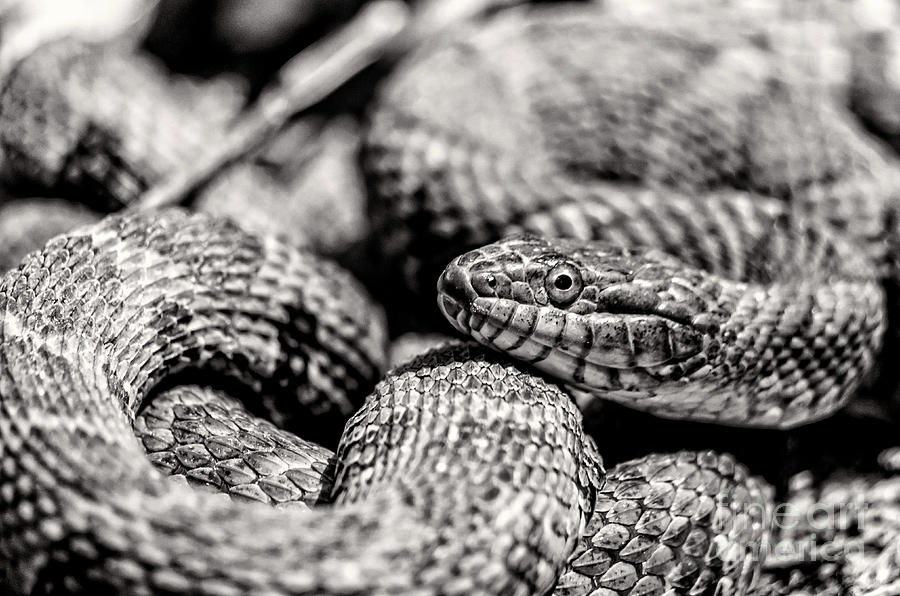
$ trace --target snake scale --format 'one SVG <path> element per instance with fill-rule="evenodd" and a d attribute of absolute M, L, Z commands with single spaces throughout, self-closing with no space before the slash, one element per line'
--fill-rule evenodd
<path fill-rule="evenodd" d="M 418 354 L 387 371 L 385 314 L 351 275 L 302 246 L 307 240 L 245 229 L 225 218 L 176 210 L 117 214 L 57 236 L 19 262 L 0 282 L 0 555 L 9 589 L 18 593 L 579 594 L 746 594 L 753 589 L 766 547 L 771 489 L 731 456 L 710 451 L 652 454 L 604 470 L 602 437 L 586 436 L 578 407 L 600 397 L 666 417 L 744 426 L 788 428 L 830 416 L 876 377 L 883 344 L 891 342 L 897 239 L 894 160 L 833 98 L 817 63 L 783 50 L 777 32 L 720 14 L 692 13 L 662 25 L 632 22 L 591 7 L 552 6 L 500 12 L 421 47 L 388 78 L 373 109 L 363 154 L 377 249 L 415 292 L 437 286 L 437 307 L 459 333 L 485 345 L 450 343 Z M 110 212 L 130 204 L 184 161 L 223 138 L 237 99 L 173 89 L 133 61 L 67 42 L 43 47 L 21 61 L 0 92 L 0 135 L 6 180 Z M 209 212 L 241 195 L 272 187 L 253 175 L 217 185 L 198 204 Z M 335 452 L 305 439 L 329 440 L 349 416 Z M 298 238 L 316 225 L 297 223 Z"/>

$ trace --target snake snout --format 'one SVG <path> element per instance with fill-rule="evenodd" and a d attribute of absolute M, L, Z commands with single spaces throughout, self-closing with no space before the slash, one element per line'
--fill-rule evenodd
<path fill-rule="evenodd" d="M 468 274 L 463 268 L 451 263 L 441 275 L 438 281 L 438 291 L 440 295 L 449 297 L 456 301 L 461 305 L 465 305 L 475 300 L 478 296 L 472 285 L 471 280 Z"/>
<path fill-rule="evenodd" d="M 478 296 L 472 285 L 471 280 L 467 272 L 454 261 L 444 271 L 437 282 L 438 300 L 439 308 L 448 319 L 461 331 L 465 331 L 463 322 L 467 308 Z"/>

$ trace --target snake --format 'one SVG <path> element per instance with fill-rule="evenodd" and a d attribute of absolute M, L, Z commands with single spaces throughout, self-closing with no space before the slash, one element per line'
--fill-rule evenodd
<path fill-rule="evenodd" d="M 656 6 L 672 20 L 632 20 L 582 8 L 540 8 L 507 12 L 425 48 L 385 85 L 372 115 L 366 158 L 379 243 L 416 296 L 436 296 L 446 320 L 460 333 L 564 384 L 583 406 L 600 398 L 665 417 L 729 425 L 788 429 L 830 416 L 886 373 L 879 361 L 890 358 L 896 308 L 896 158 L 869 133 L 829 85 L 802 23 L 785 23 L 801 53 L 784 51 L 780 30 L 708 8 L 680 13 Z M 620 589 L 569 576 L 575 594 Z M 849 570 L 844 589 L 854 586 L 860 569 Z M 866 587 L 885 585 L 887 574 Z"/>
<path fill-rule="evenodd" d="M 826 96 L 755 35 L 716 34 L 710 39 L 597 17 L 593 11 L 557 8 L 505 12 L 423 50 L 390 78 L 375 109 L 364 153 L 384 252 L 401 259 L 411 285 L 437 284 L 439 308 L 457 331 L 479 343 L 441 346 L 383 373 L 385 330 L 377 307 L 346 273 L 288 241 L 244 230 L 225 219 L 177 211 L 106 216 L 100 223 L 55 237 L 0 281 L 3 324 L 0 340 L 0 548 L 9 582 L 20 593 L 63 591 L 350 594 L 429 593 L 567 594 L 746 593 L 756 581 L 765 534 L 766 485 L 728 455 L 711 452 L 656 453 L 606 470 L 572 400 L 613 399 L 658 415 L 738 425 L 789 428 L 831 415 L 873 375 L 890 315 L 882 284 L 890 269 L 891 162 Z M 30 56 L 0 95 L 3 118 L 17 123 L 0 140 L 14 175 L 54 190 L 77 189 L 108 208 L 134 200 L 177 152 L 144 160 L 132 129 L 119 140 L 92 125 L 126 112 L 72 113 L 17 100 L 56 96 L 63 47 Z M 284 433 L 312 412 L 316 421 L 349 417 L 336 453 Z M 742 137 L 782 128 L 796 135 L 796 145 L 785 145 L 783 135 Z M 651 47 L 668 51 L 659 63 L 639 59 Z M 96 93 L 62 104 L 96 107 Z M 197 484 L 228 492 L 232 498 L 195 489 Z M 163 474 L 188 477 L 191 488 Z M 472 86 L 485 91 L 473 105 Z"/>
<path fill-rule="evenodd" d="M 731 229 L 740 214 L 727 212 L 715 230 L 691 200 L 718 197 L 725 205 L 741 194 L 758 203 L 785 204 L 792 217 L 813 219 L 856 241 L 877 262 L 885 261 L 896 203 L 894 157 L 864 129 L 825 79 L 829 63 L 822 64 L 804 21 L 783 23 L 788 32 L 772 31 L 768 23 L 734 17 L 728 10 L 666 11 L 669 22 L 651 23 L 606 14 L 603 9 L 571 6 L 510 11 L 422 49 L 382 87 L 380 101 L 373 110 L 364 159 L 372 197 L 370 210 L 385 252 L 404 273 L 405 283 L 424 293 L 452 257 L 512 233 L 523 232 L 660 248 L 700 267 L 711 267 L 719 252 L 737 250 Z M 682 210 L 653 218 L 652 207 L 670 201 L 681 201 Z M 779 40 L 790 35 L 801 48 L 789 53 Z"/>
<path fill-rule="evenodd" d="M 710 453 L 653 456 L 614 471 L 600 493 L 602 467 L 595 443 L 585 435 L 577 406 L 558 386 L 520 370 L 501 357 L 465 344 L 436 349 L 396 368 L 378 384 L 347 425 L 338 449 L 331 511 L 276 510 L 257 503 L 238 503 L 170 481 L 149 462 L 131 427 L 138 406 L 159 378 L 187 369 L 218 371 L 257 388 L 253 395 L 292 389 L 283 381 L 298 359 L 296 345 L 306 343 L 310 370 L 292 391 L 302 402 L 313 384 L 320 399 L 349 400 L 352 388 L 340 377 L 319 378 L 312 372 L 314 350 L 329 352 L 330 366 L 375 370 L 384 331 L 366 310 L 365 295 L 347 275 L 270 237 L 256 238 L 224 219 L 175 211 L 110 216 L 91 227 L 56 238 L 3 278 L 2 419 L 4 525 L 0 542 L 13 586 L 24 592 L 77 591 L 236 593 L 257 590 L 288 593 L 542 593 L 555 586 L 590 512 L 602 502 L 609 518 L 660 539 L 641 579 L 629 559 L 637 545 L 619 547 L 623 559 L 597 579 L 606 586 L 653 588 L 667 576 L 674 585 L 744 590 L 755 573 L 753 542 L 762 536 L 762 512 L 748 508 L 762 499 L 762 486 L 731 458 Z M 151 407 L 145 426 L 181 405 L 181 420 L 197 420 L 197 407 L 223 408 L 221 400 L 205 401 L 203 388 L 184 386 Z M 225 428 L 209 433 L 223 450 L 234 435 Z M 710 569 L 701 574 L 694 558 L 707 558 Z M 275 444 L 271 452 L 285 459 L 290 449 Z M 659 532 L 677 524 L 682 534 Z M 264 474 L 272 485 L 278 482 L 272 470 Z M 252 428 L 239 436 L 252 441 Z M 240 416 L 229 418 L 240 429 Z"/>
<path fill-rule="evenodd" d="M 264 376 L 271 392 L 303 401 L 332 399 L 335 409 L 368 386 L 351 384 L 353 373 L 368 370 L 373 381 L 384 334 L 359 288 L 349 277 L 274 240 L 254 238 L 227 221 L 175 212 L 110 217 L 81 232 L 58 237 L 3 278 L 2 437 L 4 524 L 0 543 L 15 586 L 22 591 L 71 590 L 230 592 L 261 590 L 289 593 L 394 593 L 428 590 L 450 593 L 545 591 L 555 581 L 589 507 L 590 487 L 598 484 L 595 446 L 583 433 L 577 408 L 560 389 L 466 346 L 453 348 L 451 357 L 425 356 L 383 380 L 347 426 L 338 453 L 333 513 L 279 511 L 257 504 L 239 504 L 171 482 L 150 465 L 128 422 L 156 378 L 190 367 L 217 370 L 258 386 Z M 309 356 L 305 373 L 291 374 L 306 344 Z M 330 359 L 323 367 L 311 357 L 314 350 Z M 428 391 L 433 383 L 447 384 L 443 391 Z M 333 374 L 343 365 L 347 378 Z"/>
<path fill-rule="evenodd" d="M 733 23 L 727 15 L 695 15 L 661 25 L 602 17 L 602 10 L 556 8 L 511 12 L 424 50 L 386 85 L 372 119 L 367 162 L 386 241 L 413 286 L 424 287 L 444 269 L 437 291 L 441 309 L 457 330 L 553 375 L 580 392 L 595 392 L 664 415 L 737 424 L 787 428 L 830 415 L 866 382 L 880 357 L 891 306 L 882 286 L 893 278 L 896 161 L 868 135 L 822 84 L 817 61 L 784 53 L 764 24 Z M 484 90 L 476 100 L 463 91 L 472 86 Z"/>

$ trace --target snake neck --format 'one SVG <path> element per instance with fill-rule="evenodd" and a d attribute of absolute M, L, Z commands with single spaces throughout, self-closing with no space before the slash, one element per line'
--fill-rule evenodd
<path fill-rule="evenodd" d="M 510 238 L 457 257 L 446 269 L 438 285 L 439 306 L 456 328 L 486 345 L 524 361 L 572 387 L 665 416 L 706 420 L 739 425 L 790 427 L 826 416 L 841 406 L 872 371 L 885 326 L 885 304 L 875 267 L 854 246 L 804 223 L 788 219 L 783 211 L 762 209 L 740 196 L 731 204 L 710 199 L 692 222 L 670 214 L 679 210 L 678 199 L 650 208 L 647 194 L 643 208 L 656 211 L 648 227 L 663 236 L 688 237 L 677 226 L 731 221 L 730 233 L 721 236 L 723 250 L 698 249 L 709 269 L 700 269 L 660 250 L 628 249 L 597 242 L 566 239 L 543 240 L 530 236 Z M 598 201 L 581 211 L 603 213 L 606 205 Z M 641 231 L 642 218 L 630 228 Z"/>

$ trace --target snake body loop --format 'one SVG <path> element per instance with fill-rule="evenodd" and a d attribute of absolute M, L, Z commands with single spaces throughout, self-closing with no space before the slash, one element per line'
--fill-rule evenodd
<path fill-rule="evenodd" d="M 898 204 L 895 161 L 860 126 L 821 80 L 827 78 L 812 38 L 801 21 L 788 30 L 797 51 L 780 51 L 778 28 L 769 22 L 710 19 L 717 11 L 710 7 L 660 23 L 617 18 L 598 8 L 568 6 L 507 12 L 421 50 L 385 85 L 373 114 L 365 153 L 375 221 L 379 222 L 384 249 L 415 290 L 428 296 L 434 279 L 451 257 L 519 230 L 659 248 L 704 269 L 729 252 L 751 231 L 741 229 L 744 206 L 730 207 L 735 195 L 746 194 L 746 202 L 786 202 L 790 215 L 825 222 L 856 243 L 882 268 Z"/>
<path fill-rule="evenodd" d="M 398 370 L 382 382 L 347 427 L 339 450 L 334 512 L 281 511 L 234 502 L 169 481 L 153 470 L 129 426 L 134 413 L 155 383 L 180 369 L 198 366 L 247 379 L 304 378 L 293 398 L 326 397 L 338 411 L 352 404 L 381 367 L 383 331 L 362 293 L 338 270 L 275 242 L 258 239 L 214 218 L 168 213 L 108 218 L 96 226 L 53 240 L 42 252 L 34 253 L 0 282 L 2 329 L 0 347 L 0 480 L 3 516 L 0 553 L 18 590 L 112 590 L 131 593 L 164 591 L 214 593 L 265 590 L 278 593 L 404 593 L 419 590 L 448 594 L 545 592 L 552 586 L 585 521 L 602 470 L 593 442 L 584 435 L 578 411 L 563 392 L 489 355 L 463 346 L 435 353 Z M 342 366 L 370 374 L 351 387 L 354 376 L 321 376 Z M 299 337 L 321 346 L 301 363 Z M 283 395 L 293 386 L 278 383 Z"/>
<path fill-rule="evenodd" d="M 682 452 L 675 454 L 654 454 L 620 464 L 609 471 L 606 481 L 598 496 L 590 522 L 582 533 L 570 567 L 560 579 L 554 596 L 589 594 L 617 595 L 662 594 L 745 594 L 756 581 L 760 560 L 766 551 L 771 499 L 767 486 L 728 456 L 709 452 Z"/>
<path fill-rule="evenodd" d="M 235 498 L 266 503 L 281 507 L 319 504 L 330 500 L 334 481 L 334 452 L 277 427 L 266 420 L 252 415 L 240 401 L 225 393 L 201 386 L 177 386 L 155 397 L 136 416 L 133 427 L 151 462 L 164 473 L 185 479 L 195 487 L 225 492 Z"/>
<path fill-rule="evenodd" d="M 569 8 L 510 12 L 424 50 L 385 87 L 369 136 L 369 164 L 375 204 L 413 288 L 432 284 L 432 274 L 457 255 L 515 233 L 583 241 L 513 241 L 479 249 L 453 261 L 438 287 L 442 309 L 458 330 L 551 374 L 575 389 L 600 394 L 661 415 L 752 426 L 791 427 L 830 415 L 873 376 L 887 320 L 882 278 L 890 276 L 890 215 L 896 208 L 896 174 L 890 159 L 831 97 L 810 54 L 783 52 L 764 23 L 737 25 L 711 8 L 664 25 L 617 19 L 598 10 Z M 575 270 L 580 285 L 557 290 L 572 297 L 557 301 L 543 279 L 564 263 Z M 468 88 L 483 89 L 476 103 Z M 621 252 L 594 242 L 629 248 Z"/>

